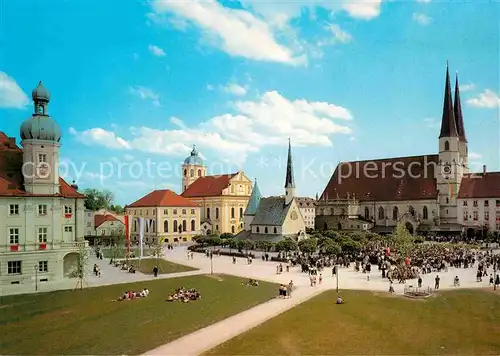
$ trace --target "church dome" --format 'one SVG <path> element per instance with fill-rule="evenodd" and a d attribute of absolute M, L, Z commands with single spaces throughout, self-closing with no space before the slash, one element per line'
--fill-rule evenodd
<path fill-rule="evenodd" d="M 32 117 L 27 119 L 22 123 L 20 131 L 20 135 L 22 140 L 42 140 L 59 142 L 61 138 L 61 131 L 59 126 L 53 119 L 48 116 L 42 116 L 36 115 Z"/>
<path fill-rule="evenodd" d="M 32 99 L 35 101 L 39 100 L 50 101 L 50 93 L 45 87 L 42 82 L 41 80 L 38 85 L 32 92 Z"/>
<path fill-rule="evenodd" d="M 203 161 L 199 156 L 195 146 L 193 146 L 193 149 L 188 157 L 184 160 L 184 164 L 187 165 L 194 165 L 203 166 Z"/>
<path fill-rule="evenodd" d="M 22 124 L 20 130 L 20 135 L 23 140 L 42 140 L 59 142 L 61 138 L 61 130 L 57 123 L 48 115 L 47 110 L 48 104 L 50 100 L 50 94 L 49 92 L 40 81 L 37 87 L 32 92 L 32 98 L 34 102 L 34 107 L 35 111 L 32 117 L 25 120 Z"/>

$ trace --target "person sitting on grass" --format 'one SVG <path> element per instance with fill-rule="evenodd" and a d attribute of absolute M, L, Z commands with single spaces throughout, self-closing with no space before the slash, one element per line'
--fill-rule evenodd
<path fill-rule="evenodd" d="M 253 279 L 249 279 L 249 280 L 245 285 L 242 281 L 242 285 L 247 286 L 259 286 L 259 285 L 258 281 L 257 281 Z"/>
<path fill-rule="evenodd" d="M 344 302 L 344 301 L 340 295 L 338 295 L 336 300 L 336 304 L 343 304 Z"/>

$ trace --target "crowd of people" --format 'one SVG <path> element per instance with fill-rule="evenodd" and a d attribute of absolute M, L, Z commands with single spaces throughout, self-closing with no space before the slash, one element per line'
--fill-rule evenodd
<path fill-rule="evenodd" d="M 120 301 L 131 300 L 141 298 L 145 298 L 149 296 L 149 290 L 146 288 L 142 289 L 144 290 L 138 292 L 134 291 L 129 291 L 125 292 L 116 300 L 113 301 Z"/>
<path fill-rule="evenodd" d="M 180 287 L 173 292 L 175 293 L 170 294 L 167 299 L 168 302 L 178 301 L 186 303 L 197 300 L 201 299 L 201 294 L 195 289 L 194 288 L 186 289 L 184 287 Z"/>

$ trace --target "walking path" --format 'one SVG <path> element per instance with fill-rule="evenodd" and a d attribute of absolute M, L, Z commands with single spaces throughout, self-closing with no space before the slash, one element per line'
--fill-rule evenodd
<path fill-rule="evenodd" d="M 323 284 L 316 287 L 310 287 L 308 275 L 300 272 L 300 268 L 294 268 L 289 272 L 276 275 L 276 267 L 279 263 L 265 262 L 260 259 L 254 259 L 253 263 L 249 265 L 244 258 L 237 259 L 237 264 L 232 264 L 232 258 L 225 256 L 215 256 L 212 260 L 201 254 L 194 254 L 194 259 L 187 259 L 187 252 L 185 248 L 164 251 L 166 259 L 173 262 L 199 268 L 207 273 L 222 273 L 286 284 L 292 279 L 297 287 L 290 299 L 276 299 L 260 305 L 178 339 L 143 354 L 148 356 L 157 355 L 167 355 L 171 356 L 180 355 L 198 355 L 211 349 L 252 328 L 257 326 L 326 290 L 335 289 L 338 283 L 341 289 L 357 289 L 379 291 L 388 291 L 388 281 L 383 279 L 378 271 L 373 271 L 369 281 L 366 274 L 355 272 L 351 269 L 340 268 L 339 276 L 331 276 L 330 271 L 325 270 L 323 276 Z M 463 269 L 450 268 L 447 272 L 439 273 L 441 280 L 441 289 L 453 289 L 453 279 L 457 274 L 461 280 L 461 288 L 483 288 L 487 286 L 489 278 L 485 278 L 483 283 L 477 283 L 475 277 L 475 268 Z M 434 279 L 437 273 L 423 275 L 423 286 L 434 286 Z M 396 294 L 403 294 L 405 284 L 394 284 Z"/>
<path fill-rule="evenodd" d="M 173 356 L 177 355 L 190 356 L 198 355 L 213 348 L 222 343 L 252 328 L 257 326 L 305 301 L 327 289 L 322 287 L 314 288 L 301 287 L 294 291 L 291 299 L 274 299 L 266 303 L 262 304 L 192 333 L 178 339 L 172 342 L 152 350 L 144 354 L 149 356 L 156 355 L 166 355 Z"/>

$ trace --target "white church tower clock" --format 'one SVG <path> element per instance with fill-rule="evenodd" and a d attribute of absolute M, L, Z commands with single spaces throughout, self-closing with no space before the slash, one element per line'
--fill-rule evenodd
<path fill-rule="evenodd" d="M 32 98 L 34 102 L 34 112 L 32 116 L 24 121 L 21 126 L 20 133 L 22 141 L 23 151 L 23 173 L 25 190 L 32 194 L 48 195 L 59 194 L 59 152 L 61 135 L 61 131 L 58 125 L 48 114 L 48 104 L 50 100 L 50 94 L 41 81 L 32 93 Z"/>
<path fill-rule="evenodd" d="M 467 143 L 465 137 L 465 132 L 460 107 L 453 108 L 453 102 L 449 72 L 447 67 L 442 119 L 441 128 L 439 139 L 439 164 L 436 176 L 437 186 L 439 192 L 440 220 L 440 224 L 456 224 L 458 221 L 457 197 L 463 175 L 468 172 L 467 153 Z M 460 105 L 460 100 L 458 96 L 455 101 L 455 105 Z M 457 86 L 456 96 L 459 92 Z M 455 117 L 456 112 L 460 117 Z"/>

